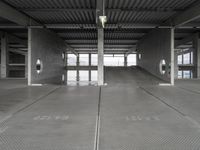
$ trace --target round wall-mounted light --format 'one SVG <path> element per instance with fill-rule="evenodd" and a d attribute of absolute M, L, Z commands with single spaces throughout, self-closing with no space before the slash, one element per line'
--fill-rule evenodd
<path fill-rule="evenodd" d="M 37 74 L 40 74 L 41 73 L 43 68 L 42 61 L 39 59 L 37 59 L 36 64 L 36 68 Z"/>
<path fill-rule="evenodd" d="M 163 76 L 166 72 L 166 62 L 163 58 L 160 62 L 159 67 L 160 72 Z"/>
<path fill-rule="evenodd" d="M 138 59 L 141 60 L 142 58 L 142 56 L 140 52 L 138 55 Z"/>
<path fill-rule="evenodd" d="M 62 79 L 63 83 L 65 80 L 65 76 L 66 75 L 62 74 Z"/>
<path fill-rule="evenodd" d="M 168 68 L 167 73 L 168 71 L 168 75 L 170 78 L 171 74 L 171 63 L 168 64 L 170 65 L 166 68 Z"/>
<path fill-rule="evenodd" d="M 63 61 L 65 58 L 65 53 L 63 51 L 62 56 Z"/>

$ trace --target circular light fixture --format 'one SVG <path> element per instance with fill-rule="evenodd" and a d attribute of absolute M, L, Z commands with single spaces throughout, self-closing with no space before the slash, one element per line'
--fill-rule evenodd
<path fill-rule="evenodd" d="M 138 55 L 138 59 L 141 60 L 142 58 L 142 56 L 140 52 Z"/>
<path fill-rule="evenodd" d="M 65 80 L 65 76 L 66 75 L 62 74 L 62 79 L 63 83 Z"/>
<path fill-rule="evenodd" d="M 62 56 L 63 61 L 65 58 L 65 53 L 63 51 Z"/>
<path fill-rule="evenodd" d="M 163 58 L 160 62 L 159 67 L 160 72 L 163 76 L 166 72 L 166 62 Z"/>
<path fill-rule="evenodd" d="M 37 74 L 40 74 L 41 73 L 43 68 L 42 61 L 39 59 L 37 59 L 36 64 L 36 68 Z"/>

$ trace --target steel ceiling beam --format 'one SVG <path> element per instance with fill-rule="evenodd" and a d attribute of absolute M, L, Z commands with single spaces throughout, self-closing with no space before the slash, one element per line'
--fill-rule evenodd
<path fill-rule="evenodd" d="M 146 29 L 163 28 L 169 28 L 172 26 L 168 25 L 169 26 L 162 24 L 164 25 L 161 25 L 153 23 L 132 23 L 128 22 L 126 23 L 109 23 L 105 25 L 105 29 Z M 90 23 L 69 23 L 67 24 L 44 24 L 45 28 L 52 29 L 97 29 L 96 24 Z M 27 26 L 23 26 L 12 24 L 0 24 L 0 29 L 26 29 L 27 27 Z M 194 23 L 189 23 L 182 26 L 178 26 L 175 28 L 182 29 L 199 29 L 200 27 L 200 23 L 196 22 Z M 43 26 L 39 26 L 39 25 L 37 26 L 29 26 L 30 27 L 39 28 L 43 28 Z"/>
<path fill-rule="evenodd" d="M 107 24 L 105 25 L 105 29 L 117 29 L 117 28 L 121 29 L 125 28 L 132 29 L 150 29 L 155 28 L 159 26 L 158 24 L 150 23 L 114 23 L 110 24 Z M 70 23 L 66 24 L 45 24 L 45 28 L 52 29 L 95 29 L 97 28 L 96 24 L 88 23 Z M 13 24 L 0 24 L 0 29 L 23 29 L 28 28 L 25 26 L 21 26 Z M 39 25 L 37 26 L 31 26 L 29 27 L 39 28 L 43 28 L 43 26 L 39 26 Z"/>
<path fill-rule="evenodd" d="M 110 51 L 104 50 L 104 54 L 124 54 L 124 51 Z M 79 54 L 86 54 L 90 53 L 93 54 L 97 54 L 97 50 L 92 50 L 94 51 L 78 51 Z"/>
<path fill-rule="evenodd" d="M 126 48 L 116 48 L 112 47 L 114 48 L 111 47 L 109 48 L 104 48 L 104 50 L 108 50 L 113 51 L 111 50 L 118 51 L 126 51 L 130 49 Z M 89 51 L 93 50 L 97 50 L 97 48 L 89 48 L 91 49 L 85 48 L 78 48 L 74 49 L 77 50 L 82 51 L 80 50 L 85 51 L 89 50 Z"/>
<path fill-rule="evenodd" d="M 9 51 L 15 53 L 23 55 L 26 55 L 28 53 L 19 49 L 11 48 L 10 47 Z"/>
<path fill-rule="evenodd" d="M 92 42 L 97 43 L 97 40 L 95 39 L 80 39 L 82 40 L 78 39 L 80 40 L 72 39 L 68 39 L 70 40 L 64 40 L 67 41 L 69 43 L 85 43 L 90 42 L 88 43 Z M 130 40 L 126 39 L 105 39 L 104 38 L 105 44 L 107 40 L 107 43 L 112 42 L 119 42 L 117 43 L 124 42 L 129 42 L 130 43 L 131 42 L 136 43 L 134 42 L 138 42 L 138 40 L 128 39 Z"/>
<path fill-rule="evenodd" d="M 127 56 L 132 53 L 135 52 L 136 52 L 136 45 L 135 45 L 129 49 L 125 54 L 125 56 Z"/>
<path fill-rule="evenodd" d="M 0 1 L 0 17 L 4 18 L 19 25 L 27 27 L 28 26 L 30 27 L 31 26 L 35 28 L 38 27 L 44 28 L 44 25 L 41 24 L 33 19 L 29 16 L 21 12 L 14 8 L 2 1 Z M 67 48 L 69 49 L 76 54 L 72 47 L 71 47 L 66 43 Z"/>
<path fill-rule="evenodd" d="M 6 32 L 0 31 L 0 37 L 3 33 L 7 33 L 9 45 L 14 45 L 11 43 L 16 43 L 20 45 L 22 45 L 26 47 L 27 47 L 27 43 L 28 45 L 27 40 L 22 39 L 12 34 Z"/>
<path fill-rule="evenodd" d="M 192 42 L 193 42 L 194 38 L 197 33 L 193 33 L 195 34 L 190 34 L 190 35 L 186 37 L 181 40 L 176 41 L 175 44 L 175 48 L 176 48 L 182 45 L 187 45 L 187 43 Z"/>
<path fill-rule="evenodd" d="M 118 40 L 126 41 L 125 40 L 139 41 L 141 38 L 125 38 L 127 37 L 123 38 L 124 37 L 120 38 L 108 38 L 106 36 L 104 40 L 115 40 L 113 41 Z M 90 38 L 83 38 L 80 37 L 76 38 L 62 38 L 67 41 L 69 40 L 69 41 L 73 40 L 71 41 L 76 40 L 80 41 L 89 40 L 96 40 L 98 39 Z"/>
<path fill-rule="evenodd" d="M 13 42 L 18 43 L 22 45 L 27 46 L 28 44 L 27 40 L 22 39 L 16 36 L 9 34 L 8 35 L 9 41 L 15 43 Z"/>
<path fill-rule="evenodd" d="M 78 54 L 76 50 L 72 47 L 70 46 L 72 45 L 68 45 L 66 42 L 67 50 L 70 51 L 77 56 L 78 56 Z"/>
<path fill-rule="evenodd" d="M 199 18 L 200 18 L 200 1 L 198 1 L 195 3 L 188 9 L 183 12 L 179 13 L 174 16 L 170 18 L 164 23 L 162 24 L 163 26 L 167 25 L 168 26 L 179 27 L 184 25 Z"/>
<path fill-rule="evenodd" d="M 123 46 L 121 47 L 126 46 L 127 46 L 131 47 L 137 44 L 135 43 L 128 43 L 130 44 L 122 43 L 105 43 L 105 46 Z M 97 44 L 93 43 L 88 43 L 90 44 L 86 43 L 75 43 L 73 44 L 69 44 L 73 47 L 74 46 L 97 46 Z"/>
<path fill-rule="evenodd" d="M 41 24 L 34 20 L 30 17 L 20 12 L 14 8 L 7 4 L 2 1 L 0 1 L 0 17 L 1 17 L 15 23 L 19 25 L 25 26 L 36 25 L 41 25 Z"/>
<path fill-rule="evenodd" d="M 82 34 L 89 33 L 91 34 L 94 33 L 92 34 L 96 33 L 97 30 L 53 30 L 58 34 Z M 120 33 L 126 34 L 124 33 L 131 34 L 144 34 L 148 33 L 148 30 L 105 30 L 105 34 L 111 32 L 114 34 L 122 34 Z"/>
<path fill-rule="evenodd" d="M 159 26 L 159 24 L 151 23 L 131 23 L 129 22 L 125 23 L 127 22 L 122 23 L 118 22 L 119 23 L 108 23 L 105 25 L 105 29 L 109 29 L 124 28 L 133 28 L 137 29 L 138 27 L 138 29 L 143 28 L 149 29 L 154 28 Z M 89 23 L 91 24 L 85 23 L 73 23 L 75 24 L 71 23 L 73 24 L 46 24 L 44 25 L 48 28 L 55 29 L 60 29 L 58 28 L 63 29 L 61 28 L 65 29 L 69 28 L 70 29 L 95 29 L 97 28 L 96 24 Z"/>
<path fill-rule="evenodd" d="M 96 9 L 79 8 L 23 8 L 18 10 L 21 10 L 19 11 L 30 12 L 84 12 L 82 11 L 89 12 L 96 12 Z M 182 9 L 178 9 L 162 8 L 134 8 L 118 9 L 114 9 L 106 8 L 105 11 L 108 12 L 179 12 L 183 11 Z"/>

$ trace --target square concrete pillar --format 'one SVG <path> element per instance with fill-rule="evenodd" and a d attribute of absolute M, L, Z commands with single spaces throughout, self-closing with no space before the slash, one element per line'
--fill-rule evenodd
<path fill-rule="evenodd" d="M 9 50 L 8 41 L 7 33 L 3 33 L 1 37 L 1 78 L 5 78 L 8 77 L 8 68 L 9 56 L 9 52 L 8 48 Z"/>
<path fill-rule="evenodd" d="M 89 53 L 89 81 L 91 81 L 91 53 Z"/>
<path fill-rule="evenodd" d="M 77 78 L 76 76 L 78 82 L 79 80 L 80 82 L 80 77 L 79 73 L 80 67 L 79 68 L 80 64 L 80 58 L 78 53 L 77 58 L 77 63 L 76 61 L 77 69 Z"/>
<path fill-rule="evenodd" d="M 193 49 L 194 47 L 193 52 L 193 61 L 194 65 L 193 76 L 195 78 L 200 78 L 200 41 L 199 34 L 197 34 L 194 36 L 193 43 Z"/>
<path fill-rule="evenodd" d="M 64 77 L 65 79 L 64 84 L 67 84 L 67 78 L 68 78 L 67 74 L 67 70 L 68 62 L 67 63 L 68 59 L 68 53 L 65 52 L 64 65 L 65 70 L 64 71 Z"/>
<path fill-rule="evenodd" d="M 99 86 L 104 85 L 104 30 L 103 28 L 99 28 L 98 31 L 98 84 Z"/>
<path fill-rule="evenodd" d="M 178 69 L 179 71 L 178 64 L 178 54 L 175 50 L 174 55 L 174 78 L 177 79 L 178 79 Z"/>
<path fill-rule="evenodd" d="M 28 54 L 25 54 L 25 78 L 28 78 Z"/>
<path fill-rule="evenodd" d="M 171 82 L 170 80 L 172 86 L 173 84 L 174 86 L 175 72 L 174 57 L 174 51 L 175 53 L 174 46 L 174 39 L 175 41 L 174 32 L 174 28 L 171 28 L 171 69 L 170 73 L 171 71 L 170 76 L 171 80 L 170 78 Z"/>
<path fill-rule="evenodd" d="M 127 57 L 128 57 L 125 53 L 124 55 L 124 67 L 127 67 Z"/>

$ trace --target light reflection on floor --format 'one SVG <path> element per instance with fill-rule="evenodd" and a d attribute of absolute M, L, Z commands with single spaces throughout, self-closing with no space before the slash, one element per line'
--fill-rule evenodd
<path fill-rule="evenodd" d="M 91 72 L 90 72 L 87 70 L 82 70 L 76 71 L 72 70 L 68 70 L 67 73 L 67 86 L 91 86 L 89 85 L 94 86 L 98 85 L 97 84 L 97 70 L 91 70 Z M 90 73 L 90 77 L 89 75 Z"/>
<path fill-rule="evenodd" d="M 68 81 L 67 84 L 67 86 L 97 86 L 97 81 Z"/>

